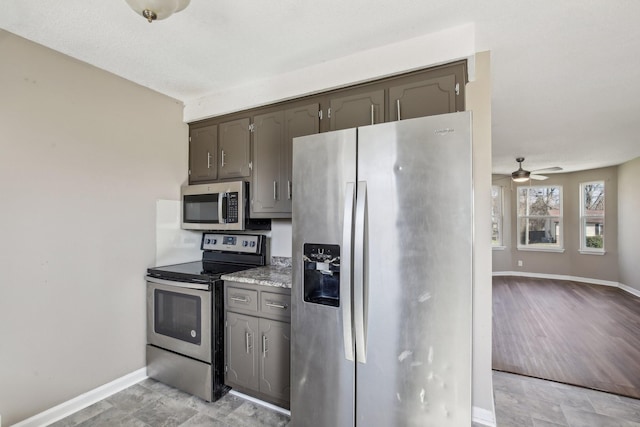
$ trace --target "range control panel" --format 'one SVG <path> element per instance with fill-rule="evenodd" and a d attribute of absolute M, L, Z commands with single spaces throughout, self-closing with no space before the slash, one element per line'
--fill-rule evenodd
<path fill-rule="evenodd" d="M 202 238 L 201 249 L 206 250 L 227 251 L 249 253 L 259 253 L 260 247 L 260 240 L 264 236 L 256 235 L 235 235 L 211 233 L 204 233 Z"/>

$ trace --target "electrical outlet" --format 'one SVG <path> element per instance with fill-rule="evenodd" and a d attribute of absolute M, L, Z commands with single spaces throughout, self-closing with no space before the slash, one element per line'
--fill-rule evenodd
<path fill-rule="evenodd" d="M 521 267 L 523 266 L 523 262 L 522 260 L 518 260 L 518 266 Z"/>

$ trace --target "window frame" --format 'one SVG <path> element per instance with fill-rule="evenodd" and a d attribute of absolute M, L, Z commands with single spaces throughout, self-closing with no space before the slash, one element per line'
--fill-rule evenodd
<path fill-rule="evenodd" d="M 579 201 L 580 205 L 579 210 L 579 224 L 580 230 L 579 234 L 580 238 L 579 248 L 579 252 L 583 254 L 600 255 L 604 255 L 606 252 L 606 184 L 604 180 L 595 180 L 597 181 L 582 182 L 579 186 Z M 590 215 L 585 212 L 585 186 L 594 184 L 601 184 L 603 189 L 603 204 L 602 215 Z M 592 248 L 586 246 L 586 240 L 587 234 L 586 232 L 587 220 L 593 218 L 602 219 L 603 232 L 602 235 L 602 248 Z"/>
<path fill-rule="evenodd" d="M 516 213 L 516 227 L 517 233 L 516 237 L 517 249 L 523 251 L 559 252 L 564 252 L 564 211 L 563 207 L 564 201 L 564 190 L 562 185 L 528 185 L 524 186 L 518 186 L 516 190 L 516 201 L 515 205 Z M 538 219 L 551 219 L 556 217 L 558 220 L 556 227 L 558 227 L 558 231 L 556 235 L 556 243 L 545 246 L 541 245 L 522 244 L 520 236 L 521 220 Z M 557 188 L 559 191 L 559 213 L 557 216 L 545 215 L 529 215 L 529 191 L 533 189 L 544 189 Z M 528 191 L 525 200 L 527 204 L 525 211 L 527 215 L 521 215 L 520 210 L 521 200 L 520 193 L 524 190 Z"/>
<path fill-rule="evenodd" d="M 504 237 L 503 231 L 504 229 L 504 187 L 499 185 L 492 184 L 491 194 L 492 200 L 492 218 L 491 227 L 492 225 L 491 233 L 492 237 L 491 241 L 492 249 L 497 250 L 505 250 Z M 497 195 L 498 201 L 496 205 L 499 211 L 497 219 L 493 212 L 494 202 L 494 190 L 497 190 Z M 497 224 L 498 240 L 496 241 L 493 240 L 493 230 L 494 224 Z"/>

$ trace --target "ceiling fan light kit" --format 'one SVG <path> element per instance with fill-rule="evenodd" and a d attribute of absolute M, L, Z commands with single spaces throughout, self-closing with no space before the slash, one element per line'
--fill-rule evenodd
<path fill-rule="evenodd" d="M 519 183 L 525 182 L 532 179 L 535 180 L 545 180 L 549 177 L 542 175 L 538 175 L 534 173 L 538 172 L 554 172 L 561 171 L 564 169 L 558 166 L 550 167 L 542 169 L 534 170 L 533 172 L 522 169 L 522 162 L 525 160 L 524 157 L 519 157 L 515 159 L 519 164 L 518 170 L 512 172 L 511 176 L 513 181 Z"/>
<path fill-rule="evenodd" d="M 523 169 L 522 167 L 522 163 L 525 159 L 523 157 L 519 157 L 515 159 L 519 164 L 519 168 L 511 174 L 513 182 L 519 182 L 517 183 L 526 182 L 530 177 L 530 172 Z"/>
<path fill-rule="evenodd" d="M 149 23 L 153 22 L 155 20 L 162 20 L 186 8 L 189 4 L 191 0 L 125 0 L 130 7 L 137 13 L 147 19 Z"/>

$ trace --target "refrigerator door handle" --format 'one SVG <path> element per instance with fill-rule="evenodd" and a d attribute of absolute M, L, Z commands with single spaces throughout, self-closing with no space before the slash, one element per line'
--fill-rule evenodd
<path fill-rule="evenodd" d="M 356 354 L 357 362 L 364 364 L 366 363 L 366 320 L 365 279 L 364 275 L 365 271 L 365 236 L 367 200 L 367 189 L 365 180 L 357 183 L 356 215 L 355 220 L 354 253 L 354 318 L 356 341 Z"/>
<path fill-rule="evenodd" d="M 355 182 L 348 182 L 346 185 L 344 205 L 343 232 L 343 240 L 340 267 L 341 271 L 340 290 L 340 295 L 342 310 L 343 335 L 345 358 L 350 361 L 354 361 L 354 349 L 352 319 L 351 288 L 351 265 L 352 253 L 353 231 L 353 216 L 355 204 Z"/>

